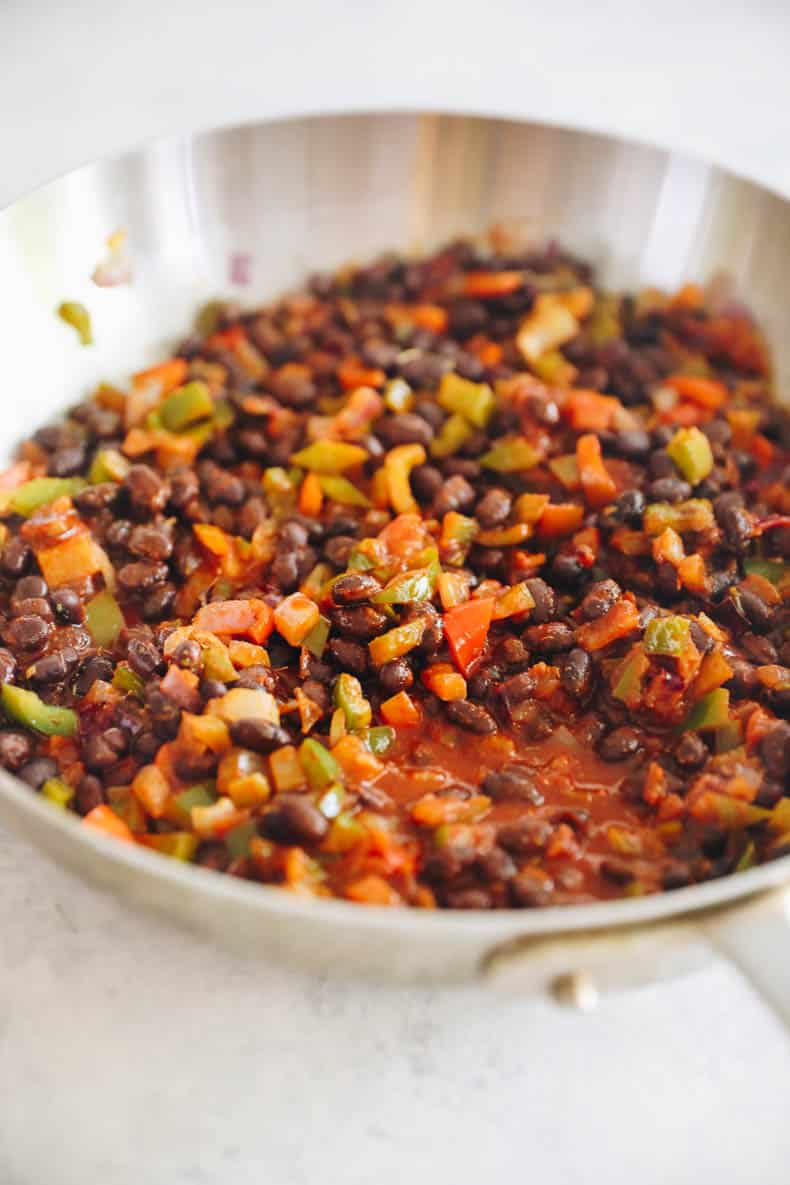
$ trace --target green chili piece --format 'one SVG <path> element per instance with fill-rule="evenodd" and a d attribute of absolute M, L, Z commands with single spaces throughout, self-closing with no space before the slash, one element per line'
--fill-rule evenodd
<path fill-rule="evenodd" d="M 122 612 L 114 596 L 109 590 L 105 589 L 92 598 L 85 606 L 86 624 L 95 644 L 100 647 L 109 647 L 113 645 L 124 628 L 126 623 Z"/>
<path fill-rule="evenodd" d="M 131 463 L 125 456 L 115 449 L 102 449 L 95 454 L 89 472 L 89 483 L 98 484 L 109 482 L 122 483 L 131 468 Z"/>
<path fill-rule="evenodd" d="M 147 819 L 141 804 L 129 786 L 119 786 L 115 787 L 108 787 L 106 793 L 108 803 L 115 814 L 125 822 L 132 832 L 142 834 L 147 831 Z"/>
<path fill-rule="evenodd" d="M 211 783 L 201 783 L 193 786 L 175 796 L 175 804 L 189 819 L 192 808 L 196 806 L 211 806 L 217 801 L 217 796 Z"/>
<path fill-rule="evenodd" d="M 214 410 L 214 404 L 208 386 L 199 379 L 188 383 L 174 391 L 164 399 L 158 410 L 164 427 L 171 431 L 178 432 L 201 420 L 211 416 Z"/>
<path fill-rule="evenodd" d="M 319 790 L 334 783 L 343 781 L 343 772 L 337 761 L 325 747 L 314 739 L 307 737 L 301 744 L 298 751 L 301 765 L 310 785 L 314 789 Z"/>
<path fill-rule="evenodd" d="M 369 729 L 365 738 L 367 746 L 374 754 L 379 755 L 385 754 L 391 748 L 395 741 L 396 734 L 395 729 L 390 726 L 377 726 Z"/>
<path fill-rule="evenodd" d="M 81 302 L 65 301 L 58 306 L 57 313 L 61 320 L 75 329 L 83 346 L 88 346 L 93 344 L 92 324 L 90 315 L 86 307 Z"/>
<path fill-rule="evenodd" d="M 359 571 L 368 571 L 374 568 L 374 562 L 363 552 L 356 548 L 350 555 L 347 564 L 348 570 Z"/>
<path fill-rule="evenodd" d="M 449 412 L 459 414 L 476 427 L 485 428 L 495 408 L 495 399 L 493 389 L 487 383 L 476 383 L 449 372 L 442 378 L 438 393 L 437 400 L 440 406 Z"/>
<path fill-rule="evenodd" d="M 369 701 L 364 697 L 359 680 L 353 675 L 343 672 L 338 676 L 334 691 L 334 700 L 335 706 L 341 708 L 345 716 L 347 726 L 350 730 L 363 729 L 369 727 L 372 717 L 372 710 Z"/>
<path fill-rule="evenodd" d="M 47 705 L 35 692 L 5 683 L 0 690 L 0 699 L 7 716 L 18 723 L 46 735 L 72 736 L 76 733 L 78 725 L 78 717 L 76 712 L 69 708 Z"/>
<path fill-rule="evenodd" d="M 696 426 L 679 429 L 667 446 L 667 452 L 687 481 L 693 486 L 697 484 L 710 474 L 714 463 L 710 442 L 703 432 Z"/>
<path fill-rule="evenodd" d="M 62 808 L 66 808 L 73 798 L 75 793 L 74 789 L 62 780 L 56 777 L 46 780 L 41 789 L 41 795 L 54 804 Z"/>
<path fill-rule="evenodd" d="M 50 503 L 61 497 L 70 496 L 85 488 L 87 483 L 81 478 L 38 477 L 26 482 L 13 491 L 8 500 L 8 506 L 11 511 L 27 518 L 41 507 Z"/>
<path fill-rule="evenodd" d="M 711 502 L 706 499 L 691 499 L 674 505 L 667 503 L 653 503 L 645 509 L 643 521 L 644 529 L 650 536 L 660 535 L 668 526 L 679 533 L 700 531 L 712 527 L 715 521 Z"/>
<path fill-rule="evenodd" d="M 755 845 L 753 841 L 749 840 L 735 867 L 734 872 L 740 872 L 745 871 L 754 866 L 757 862 Z"/>
<path fill-rule="evenodd" d="M 532 468 L 542 460 L 542 453 L 524 437 L 515 436 L 502 439 L 494 443 L 491 449 L 480 458 L 480 464 L 485 468 L 504 473 L 518 472 Z"/>
<path fill-rule="evenodd" d="M 680 727 L 682 731 L 699 731 L 711 729 L 719 729 L 729 723 L 729 692 L 723 688 L 717 688 L 701 698 L 693 707 Z"/>
<path fill-rule="evenodd" d="M 373 595 L 371 599 L 374 603 L 383 604 L 406 604 L 429 600 L 434 594 L 439 573 L 437 563 L 436 567 L 430 567 L 403 573 L 390 580 L 381 591 Z"/>
<path fill-rule="evenodd" d="M 319 484 L 324 495 L 332 501 L 342 504 L 364 507 L 370 507 L 371 503 L 365 494 L 344 477 L 325 474 L 319 476 Z"/>
<path fill-rule="evenodd" d="M 744 569 L 748 575 L 759 575 L 773 584 L 778 585 L 782 584 L 788 573 L 788 566 L 780 560 L 767 559 L 758 557 L 744 559 Z"/>
<path fill-rule="evenodd" d="M 644 637 L 645 648 L 648 653 L 674 657 L 679 656 L 687 649 L 690 638 L 690 622 L 686 618 L 679 616 L 672 616 L 663 618 L 656 618 L 650 621 L 646 629 Z"/>

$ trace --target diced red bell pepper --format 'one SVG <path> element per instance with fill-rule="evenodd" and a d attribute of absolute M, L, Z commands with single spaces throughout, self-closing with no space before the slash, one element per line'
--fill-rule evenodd
<path fill-rule="evenodd" d="M 486 597 L 468 601 L 449 610 L 444 616 L 444 632 L 452 655 L 461 672 L 466 675 L 474 662 L 483 651 L 492 619 L 495 601 L 495 597 Z"/>

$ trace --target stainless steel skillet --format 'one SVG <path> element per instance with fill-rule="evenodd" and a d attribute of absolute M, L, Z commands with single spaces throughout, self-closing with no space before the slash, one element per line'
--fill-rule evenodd
<path fill-rule="evenodd" d="M 0 312 L 4 389 L 0 453 L 10 458 L 15 442 L 101 379 L 121 381 L 183 333 L 197 304 L 216 294 L 261 300 L 300 280 L 306 272 L 394 247 L 416 249 L 502 221 L 537 241 L 552 236 L 596 260 L 605 284 L 671 286 L 724 271 L 757 312 L 777 349 L 779 375 L 790 379 L 790 341 L 786 276 L 790 247 L 790 204 L 745 180 L 661 150 L 567 130 L 474 117 L 398 114 L 337 116 L 264 123 L 160 144 L 79 170 L 21 200 L 0 215 Z M 131 902 L 151 908 L 226 944 L 324 969 L 410 980 L 450 981 L 484 977 L 587 1002 L 595 992 L 666 977 L 703 962 L 716 946 L 731 955 L 790 1023 L 790 934 L 784 926 L 790 857 L 716 882 L 655 897 L 580 907 L 494 913 L 430 913 L 368 909 L 332 901 L 310 901 L 187 866 L 96 837 L 0 771 L 0 816 L 52 857 Z M 129 287 L 97 288 L 89 278 L 108 234 L 119 227 L 128 228 L 135 280 Z M 82 300 L 92 311 L 96 346 L 83 350 L 53 312 L 62 299 Z"/>

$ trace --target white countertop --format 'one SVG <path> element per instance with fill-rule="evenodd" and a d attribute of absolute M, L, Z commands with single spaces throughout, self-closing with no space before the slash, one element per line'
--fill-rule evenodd
<path fill-rule="evenodd" d="M 788 1039 L 731 969 L 719 964 L 692 978 L 608 1001 L 591 1017 L 469 990 L 448 992 L 375 988 L 236 960 L 170 931 L 79 884 L 8 834 L 0 834 L 0 1185 L 293 1185 L 421 1182 L 452 1185 L 532 1179 L 551 1185 L 708 1185 L 785 1185 L 790 1156 Z M 332 14 L 318 2 L 137 4 L 5 2 L 0 11 L 0 203 L 77 164 L 162 134 L 290 111 L 423 106 L 485 110 L 611 130 L 701 153 L 790 191 L 790 90 L 786 70 L 789 24 L 785 0 L 664 2 L 653 26 L 634 0 L 570 0 L 555 6 L 508 0 L 490 6 L 349 0 Z"/>

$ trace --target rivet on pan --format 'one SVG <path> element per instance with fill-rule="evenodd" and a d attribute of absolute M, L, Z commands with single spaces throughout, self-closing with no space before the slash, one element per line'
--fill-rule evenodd
<path fill-rule="evenodd" d="M 551 984 L 551 991 L 556 1001 L 562 1005 L 584 1012 L 590 1012 L 597 1006 L 599 998 L 599 991 L 592 977 L 587 972 L 569 972 L 556 977 Z"/>

